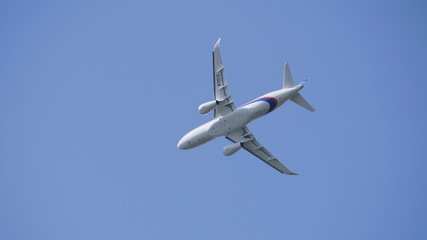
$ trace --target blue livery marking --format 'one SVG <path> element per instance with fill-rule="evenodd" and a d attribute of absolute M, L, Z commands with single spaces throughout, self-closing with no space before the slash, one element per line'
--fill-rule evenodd
<path fill-rule="evenodd" d="M 242 107 L 246 106 L 255 102 L 262 101 L 263 101 L 267 102 L 270 106 L 269 111 L 266 113 L 268 113 L 274 110 L 276 107 L 278 103 L 277 99 L 276 99 L 272 97 L 261 97 L 263 98 L 259 98 L 252 101 L 248 103 L 243 105 Z"/>

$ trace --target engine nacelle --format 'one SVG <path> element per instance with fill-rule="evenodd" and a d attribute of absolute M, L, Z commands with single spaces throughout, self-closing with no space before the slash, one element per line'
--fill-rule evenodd
<path fill-rule="evenodd" d="M 234 143 L 226 146 L 225 147 L 224 146 L 222 150 L 224 154 L 224 155 L 229 156 L 233 154 L 239 150 L 240 148 L 241 150 L 242 145 L 239 141 L 238 143 Z"/>
<path fill-rule="evenodd" d="M 216 107 L 218 103 L 216 102 L 218 101 L 215 100 L 211 101 L 201 104 L 198 108 L 199 113 L 203 114 L 207 114 L 208 113 Z"/>

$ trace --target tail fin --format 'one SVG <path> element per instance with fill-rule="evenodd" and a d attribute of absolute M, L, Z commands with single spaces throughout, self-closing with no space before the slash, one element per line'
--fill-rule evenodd
<path fill-rule="evenodd" d="M 292 76 L 289 65 L 288 63 L 285 63 L 284 68 L 284 83 L 283 88 L 290 88 L 294 87 L 294 84 Z M 312 112 L 316 111 L 315 110 L 302 96 L 300 93 L 296 93 L 290 100 Z M 307 80 L 301 84 L 302 87 L 304 84 Z"/>
<path fill-rule="evenodd" d="M 316 111 L 315 110 L 302 96 L 300 93 L 296 93 L 296 95 L 295 95 L 291 98 L 289 99 L 291 100 L 297 104 L 303 107 L 312 112 Z"/>
<path fill-rule="evenodd" d="M 284 65 L 284 83 L 283 88 L 290 88 L 294 86 L 294 84 L 292 76 L 289 65 L 290 64 L 286 63 Z"/>

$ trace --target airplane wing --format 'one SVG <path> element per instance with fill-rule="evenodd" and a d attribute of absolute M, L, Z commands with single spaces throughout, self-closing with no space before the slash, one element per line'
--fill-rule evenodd
<path fill-rule="evenodd" d="M 239 130 L 232 133 L 226 136 L 227 139 L 233 142 L 243 142 L 242 147 L 249 152 L 280 172 L 289 175 L 299 175 L 292 172 L 273 156 L 269 151 L 258 142 L 250 131 L 247 127 L 244 127 Z"/>
<path fill-rule="evenodd" d="M 219 105 L 214 109 L 214 117 L 217 118 L 225 115 L 235 110 L 236 108 L 232 100 L 228 90 L 227 82 L 225 76 L 221 58 L 219 44 L 220 46 L 220 38 L 215 45 L 213 51 L 213 72 L 214 92 L 214 96 L 215 100 L 219 101 Z"/>

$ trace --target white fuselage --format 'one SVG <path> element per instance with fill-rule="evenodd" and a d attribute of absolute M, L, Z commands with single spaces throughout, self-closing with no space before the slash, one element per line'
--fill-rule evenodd
<path fill-rule="evenodd" d="M 302 89 L 304 85 L 296 85 L 296 86 L 271 92 L 245 104 L 229 114 L 214 119 L 196 128 L 188 133 L 179 141 L 178 146 L 179 149 L 188 149 L 196 147 L 220 136 L 225 136 L 245 126 L 250 122 L 276 109 Z"/>

